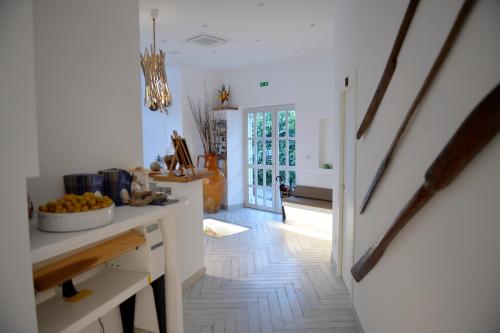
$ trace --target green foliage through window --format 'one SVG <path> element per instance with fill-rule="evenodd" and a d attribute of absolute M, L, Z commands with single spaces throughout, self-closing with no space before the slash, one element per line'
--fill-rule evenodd
<path fill-rule="evenodd" d="M 294 140 L 289 140 L 289 166 L 295 166 L 296 164 L 296 151 L 295 146 L 296 141 Z"/>
<path fill-rule="evenodd" d="M 257 113 L 256 118 L 256 131 L 257 137 L 261 137 L 263 136 L 264 124 L 264 118 L 263 113 Z"/>
<path fill-rule="evenodd" d="M 296 119 L 296 115 L 295 111 L 289 111 L 288 114 L 289 135 L 289 137 L 295 137 L 295 131 Z"/>

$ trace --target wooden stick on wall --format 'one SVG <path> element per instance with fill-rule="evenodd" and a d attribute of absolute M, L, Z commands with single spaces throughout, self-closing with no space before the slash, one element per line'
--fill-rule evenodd
<path fill-rule="evenodd" d="M 405 13 L 403 20 L 399 29 L 385 68 L 376 90 L 356 135 L 359 140 L 368 128 L 373 120 L 380 104 L 383 98 L 391 80 L 397 66 L 397 59 L 411 22 L 413 18 L 420 0 L 411 0 Z"/>
<path fill-rule="evenodd" d="M 387 248 L 392 241 L 406 225 L 431 198 L 440 190 L 448 186 L 461 172 L 481 151 L 495 136 L 500 130 L 500 84 L 498 84 L 474 109 L 464 121 L 425 173 L 425 181 L 397 216 L 390 228 L 379 241 L 372 246 L 357 262 L 351 269 L 351 273 L 357 282 L 361 281 L 379 261 Z"/>
<path fill-rule="evenodd" d="M 438 73 L 458 36 L 476 0 L 465 0 L 443 45 L 431 68 L 418 93 L 410 107 L 392 142 L 390 147 L 384 158 L 378 168 L 365 196 L 360 209 L 360 214 L 363 214 L 378 185 L 390 164 L 397 147 L 402 139 L 404 133 L 409 124 L 410 121 L 415 114 L 420 103 L 423 99 L 432 84 L 434 79 Z"/>

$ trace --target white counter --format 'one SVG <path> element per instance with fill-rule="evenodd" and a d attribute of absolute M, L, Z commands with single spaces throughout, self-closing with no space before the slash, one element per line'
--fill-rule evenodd
<path fill-rule="evenodd" d="M 188 182 L 152 181 L 150 183 L 156 183 L 157 186 L 171 188 L 173 196 L 185 197 L 189 199 L 188 203 L 177 212 L 179 237 L 184 241 L 178 243 L 178 251 L 180 263 L 180 279 L 189 283 L 196 281 L 196 278 L 201 276 L 205 269 L 204 262 L 203 214 L 203 179 L 196 179 Z"/>
<path fill-rule="evenodd" d="M 186 210 L 186 206 L 189 201 L 181 197 L 178 202 L 163 206 L 129 207 L 131 206 L 115 207 L 115 221 L 107 226 L 91 230 L 67 233 L 50 233 L 37 230 L 36 221 L 30 222 L 30 239 L 32 263 L 36 264 L 103 240 L 156 220 L 160 221 L 160 225 L 165 245 L 167 320 L 167 328 L 169 332 L 183 332 L 182 285 L 182 279 L 180 275 L 183 255 L 179 250 L 180 244 L 189 243 L 186 239 L 182 230 L 182 222 L 177 217 L 178 213 Z M 102 307 L 103 311 L 109 311 L 109 307 Z M 95 313 L 88 318 L 96 317 Z"/>

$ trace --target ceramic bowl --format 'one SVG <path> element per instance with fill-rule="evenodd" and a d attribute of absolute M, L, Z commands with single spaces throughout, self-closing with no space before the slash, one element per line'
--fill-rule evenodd
<path fill-rule="evenodd" d="M 114 218 L 114 204 L 108 207 L 93 211 L 70 213 L 50 213 L 37 211 L 38 219 L 38 228 L 43 231 L 54 232 L 70 232 L 88 230 L 104 226 L 113 222 Z"/>

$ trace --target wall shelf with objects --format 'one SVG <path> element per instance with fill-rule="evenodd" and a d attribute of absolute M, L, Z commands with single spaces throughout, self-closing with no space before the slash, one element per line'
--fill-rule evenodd
<path fill-rule="evenodd" d="M 83 329 L 136 293 L 148 285 L 148 274 L 112 268 L 105 268 L 103 271 L 84 281 L 76 285 L 77 290 L 88 290 L 93 291 L 91 295 L 75 303 L 70 303 L 61 297 L 55 296 L 37 305 L 37 315 L 39 332 L 77 332 Z"/>
<path fill-rule="evenodd" d="M 239 110 L 239 107 L 237 106 L 217 106 L 219 107 L 215 107 L 214 106 L 213 111 L 226 111 L 235 110 L 233 111 Z"/>
<path fill-rule="evenodd" d="M 223 208 L 227 209 L 243 207 L 243 170 L 243 138 L 242 134 L 243 128 L 243 112 L 237 108 L 222 109 L 226 107 L 221 107 L 217 113 L 220 118 L 217 124 L 216 130 L 217 136 L 215 139 L 216 145 L 216 151 L 218 155 L 225 159 L 222 167 L 226 175 L 226 195 L 223 204 Z"/>

